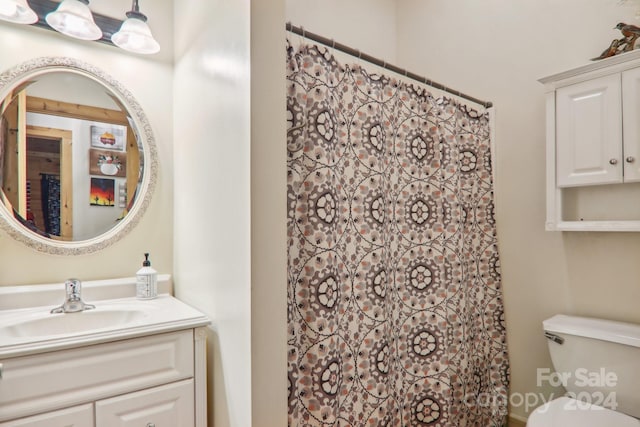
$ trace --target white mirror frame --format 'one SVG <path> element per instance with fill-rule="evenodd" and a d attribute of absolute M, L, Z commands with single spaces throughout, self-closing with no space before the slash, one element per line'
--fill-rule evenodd
<path fill-rule="evenodd" d="M 143 149 L 143 178 L 133 206 L 124 219 L 105 233 L 94 238 L 80 241 L 60 241 L 46 238 L 28 229 L 17 220 L 4 204 L 0 202 L 0 227 L 15 239 L 38 251 L 58 255 L 80 255 L 96 252 L 116 242 L 126 235 L 137 225 L 150 203 L 156 184 L 158 170 L 157 151 L 152 129 L 143 110 L 130 92 L 118 82 L 98 68 L 70 57 L 41 57 L 20 64 L 0 74 L 0 100 L 4 99 L 17 84 L 31 77 L 53 71 L 69 71 L 77 73 L 100 83 L 112 92 L 127 110 L 133 122 L 135 135 L 140 138 Z"/>

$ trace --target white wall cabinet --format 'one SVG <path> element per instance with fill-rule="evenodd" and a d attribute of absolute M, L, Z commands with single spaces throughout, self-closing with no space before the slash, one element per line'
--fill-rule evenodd
<path fill-rule="evenodd" d="M 640 231 L 640 211 L 633 206 L 639 206 L 640 182 L 640 52 L 630 52 L 539 80 L 546 86 L 547 156 L 547 230 L 582 231 Z"/>
<path fill-rule="evenodd" d="M 206 427 L 206 349 L 204 328 L 190 329 L 62 350 L 29 355 L 2 360 L 2 377 L 0 381 L 0 427 L 121 427 Z"/>

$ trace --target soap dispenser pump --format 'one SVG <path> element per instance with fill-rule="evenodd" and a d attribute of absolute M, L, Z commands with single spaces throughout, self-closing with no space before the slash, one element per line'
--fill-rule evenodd
<path fill-rule="evenodd" d="M 143 261 L 143 265 L 141 269 L 136 272 L 136 297 L 139 299 L 152 299 L 157 297 L 157 271 L 151 267 L 151 263 L 149 260 L 149 253 L 145 253 L 145 260 Z"/>

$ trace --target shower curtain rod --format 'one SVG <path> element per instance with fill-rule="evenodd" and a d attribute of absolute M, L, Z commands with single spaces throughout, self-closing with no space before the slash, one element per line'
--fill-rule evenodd
<path fill-rule="evenodd" d="M 444 91 L 477 104 L 481 105 L 486 108 L 490 108 L 494 105 L 488 101 L 483 101 L 446 86 L 393 65 L 355 49 L 322 36 L 306 31 L 304 28 L 295 26 L 290 23 L 286 23 L 285 28 L 289 31 L 342 52 L 386 69 L 440 90 Z"/>

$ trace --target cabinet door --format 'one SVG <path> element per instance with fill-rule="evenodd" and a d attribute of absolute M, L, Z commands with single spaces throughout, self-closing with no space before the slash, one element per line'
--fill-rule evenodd
<path fill-rule="evenodd" d="M 22 418 L 21 419 L 0 423 L 0 427 L 94 427 L 93 404 L 87 404 L 79 406 L 73 407 L 34 416 Z"/>
<path fill-rule="evenodd" d="M 560 88 L 556 91 L 556 148 L 557 186 L 562 187 L 617 183 L 622 182 L 622 126 L 621 81 L 620 74 L 615 74 Z"/>
<path fill-rule="evenodd" d="M 624 182 L 640 182 L 640 68 L 630 70 L 622 73 L 623 120 L 624 176 Z"/>
<path fill-rule="evenodd" d="M 193 379 L 183 381 L 99 401 L 95 405 L 97 427 L 194 427 L 194 390 Z"/>

